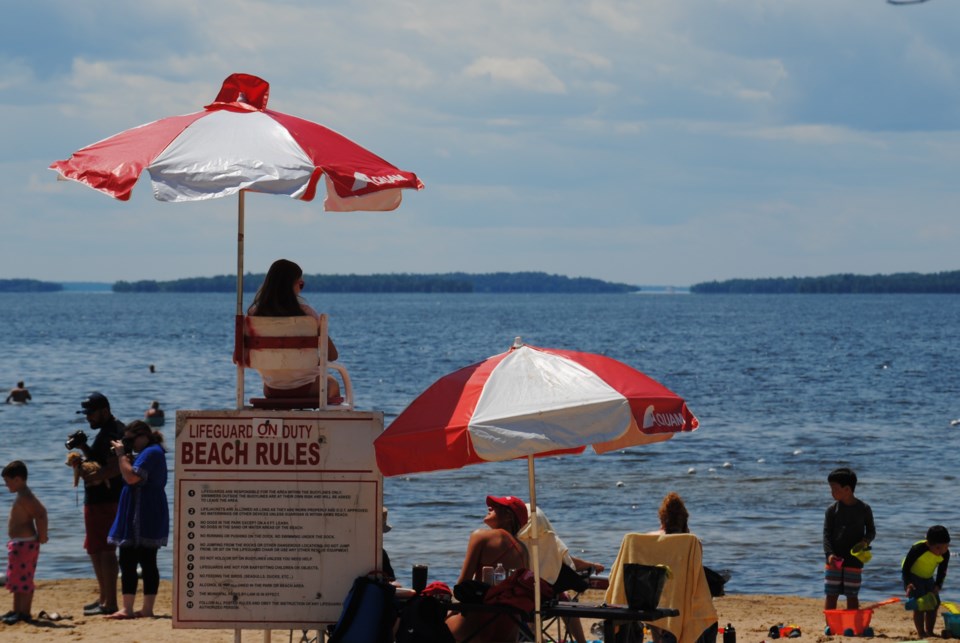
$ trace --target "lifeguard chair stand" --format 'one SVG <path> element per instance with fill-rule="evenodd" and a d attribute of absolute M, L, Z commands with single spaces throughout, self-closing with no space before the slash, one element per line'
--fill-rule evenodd
<path fill-rule="evenodd" d="M 236 315 L 237 409 L 177 411 L 174 562 L 174 628 L 233 628 L 238 641 L 240 629 L 320 629 L 338 619 L 347 593 L 354 579 L 381 567 L 383 486 L 372 443 L 383 430 L 383 412 L 355 410 L 352 385 L 345 366 L 327 361 L 327 316 L 318 323 L 311 317 L 259 318 Z M 256 398 L 244 403 L 244 371 L 247 367 L 263 369 L 318 368 L 321 386 L 318 398 L 296 399 Z M 338 373 L 344 398 L 334 405 L 327 401 L 327 371 Z"/>

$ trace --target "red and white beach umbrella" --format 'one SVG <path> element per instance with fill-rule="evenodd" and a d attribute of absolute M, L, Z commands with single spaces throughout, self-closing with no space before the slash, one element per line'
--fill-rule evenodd
<path fill-rule="evenodd" d="M 325 209 L 335 211 L 372 210 L 394 210 L 401 202 L 400 188 L 423 189 L 423 185 L 416 175 L 402 170 L 336 132 L 319 124 L 268 109 L 269 82 L 249 74 L 233 74 L 225 80 L 215 100 L 199 112 L 166 118 L 125 131 L 77 151 L 69 159 L 55 162 L 49 167 L 68 179 L 76 180 L 120 200 L 127 200 L 143 169 L 149 172 L 158 201 L 194 201 L 233 195 L 245 190 L 284 195 L 307 201 L 313 200 L 320 177 L 324 177 L 327 189 Z"/>
<path fill-rule="evenodd" d="M 682 398 L 648 376 L 619 361 L 600 355 L 573 351 L 525 346 L 518 337 L 510 350 L 444 376 L 419 395 L 374 442 L 378 466 L 385 476 L 453 469 L 473 464 L 526 457 L 531 510 L 532 560 L 535 579 L 536 639 L 541 640 L 538 527 L 536 521 L 535 457 L 567 453 L 582 453 L 589 444 L 598 453 L 669 439 L 676 433 L 695 430 L 699 423 Z"/>
<path fill-rule="evenodd" d="M 518 341 L 512 349 L 442 377 L 416 398 L 375 441 L 376 455 L 381 472 L 386 476 L 458 468 L 471 464 L 561 453 L 580 453 L 589 445 L 598 453 L 668 439 L 675 433 L 697 429 L 698 421 L 681 397 L 646 375 L 617 360 L 596 354 L 523 345 Z"/>
<path fill-rule="evenodd" d="M 403 171 L 340 134 L 317 123 L 268 109 L 269 83 L 255 76 L 237 73 L 226 78 L 216 99 L 199 112 L 166 118 L 129 129 L 77 151 L 69 158 L 50 165 L 64 179 L 74 180 L 120 200 L 127 200 L 144 169 L 150 174 L 156 199 L 175 203 L 238 195 L 237 294 L 236 312 L 238 329 L 243 311 L 244 194 L 248 191 L 287 196 L 309 202 L 315 197 L 320 177 L 324 178 L 326 190 L 324 208 L 329 211 L 386 211 L 395 209 L 401 204 L 401 189 L 423 189 L 423 184 L 414 173 Z M 237 405 L 242 408 L 243 366 L 237 366 Z"/>

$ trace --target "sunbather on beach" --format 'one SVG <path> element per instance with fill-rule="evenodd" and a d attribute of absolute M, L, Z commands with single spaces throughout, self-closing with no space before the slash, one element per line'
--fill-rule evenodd
<path fill-rule="evenodd" d="M 516 536 L 522 526 L 527 523 L 528 511 L 523 501 L 513 496 L 500 497 L 486 496 L 488 511 L 483 521 L 488 529 L 478 529 L 471 534 L 463 564 L 457 583 L 467 580 L 481 580 L 483 567 L 488 566 L 495 567 L 499 562 L 506 570 L 528 568 L 527 550 Z M 483 622 L 489 619 L 489 614 L 474 613 L 470 614 L 452 614 L 445 622 L 458 642 L 470 637 L 470 641 L 483 642 L 516 640 L 518 628 L 512 620 L 505 616 L 498 617 L 484 627 Z"/>

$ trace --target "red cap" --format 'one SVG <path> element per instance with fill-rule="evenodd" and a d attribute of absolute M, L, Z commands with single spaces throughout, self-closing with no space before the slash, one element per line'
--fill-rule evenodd
<path fill-rule="evenodd" d="M 422 595 L 431 596 L 438 598 L 447 597 L 452 597 L 453 593 L 447 584 L 439 581 L 433 581 L 427 585 L 421 593 Z"/>
<path fill-rule="evenodd" d="M 486 496 L 486 502 L 489 508 L 495 505 L 508 509 L 514 514 L 517 519 L 519 528 L 523 527 L 527 522 L 528 518 L 528 511 L 524 502 L 519 498 L 512 496 L 499 497 L 491 496 Z"/>

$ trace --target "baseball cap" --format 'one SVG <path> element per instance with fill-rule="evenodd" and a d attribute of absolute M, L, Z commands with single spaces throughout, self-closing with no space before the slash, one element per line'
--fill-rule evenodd
<path fill-rule="evenodd" d="M 82 409 L 76 412 L 78 414 L 85 414 L 102 409 L 109 409 L 110 405 L 106 396 L 97 391 L 92 391 L 81 403 Z"/>
<path fill-rule="evenodd" d="M 486 496 L 486 505 L 491 506 L 496 505 L 510 510 L 516 516 L 518 523 L 518 528 L 524 526 L 528 519 L 528 511 L 524 502 L 519 498 L 512 496 L 499 497 L 491 496 Z"/>

